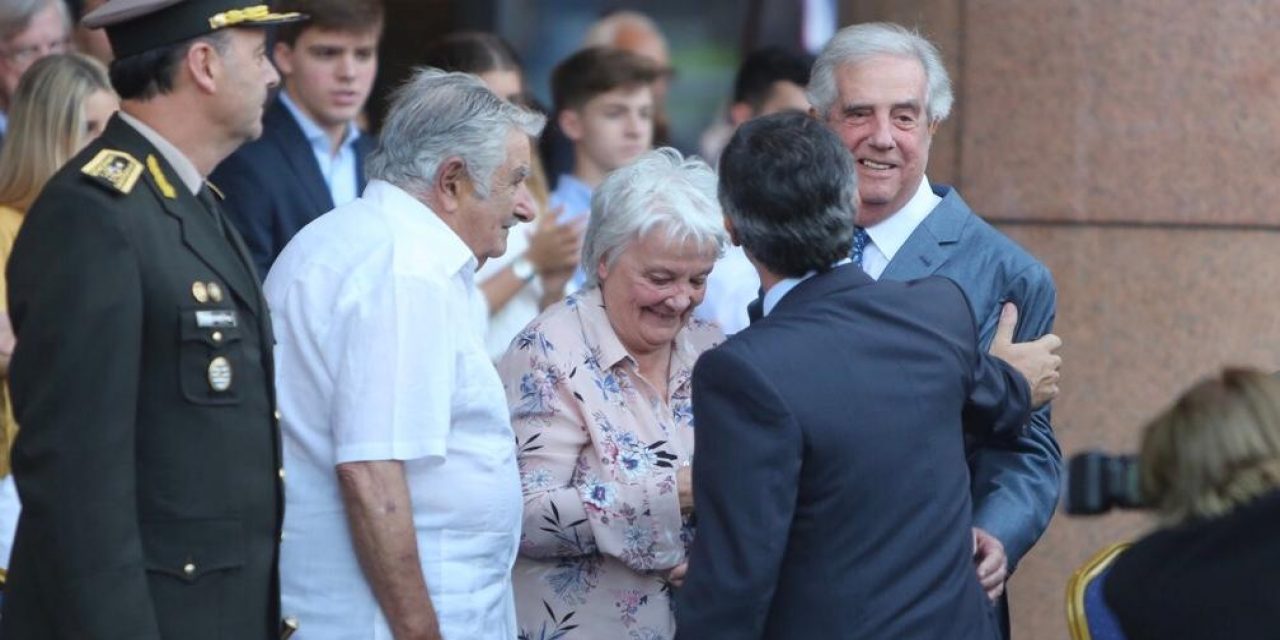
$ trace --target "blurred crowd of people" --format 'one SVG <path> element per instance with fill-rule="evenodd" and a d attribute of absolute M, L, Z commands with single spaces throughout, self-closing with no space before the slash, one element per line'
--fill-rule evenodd
<path fill-rule="evenodd" d="M 538 109 L 514 48 L 493 33 L 461 32 L 442 37 L 396 91 L 378 132 L 364 127 L 387 12 L 381 0 L 282 0 L 269 6 L 226 0 L 85 0 L 74 18 L 62 0 L 5 0 L 0 12 L 0 255 L 0 370 L 6 378 L 0 465 L 0 555 L 7 560 L 0 638 L 564 638 L 1008 638 L 1007 579 L 1050 523 L 1063 471 L 1049 411 L 1060 381 L 1054 281 L 1045 265 L 977 216 L 954 189 L 926 178 L 930 144 L 955 99 L 939 50 L 917 32 L 889 23 L 854 25 L 837 32 L 817 55 L 771 47 L 744 55 L 724 116 L 702 138 L 701 160 L 670 148 L 666 109 L 672 65 L 659 25 L 635 11 L 604 16 L 550 75 L 552 105 Z"/>

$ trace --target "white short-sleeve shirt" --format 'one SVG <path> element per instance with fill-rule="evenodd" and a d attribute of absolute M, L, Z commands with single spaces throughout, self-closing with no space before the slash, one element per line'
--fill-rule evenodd
<path fill-rule="evenodd" d="M 294 237 L 272 267 L 265 284 L 276 336 L 277 389 L 284 439 L 286 506 L 280 565 L 283 614 L 299 618 L 298 640 L 351 640 L 392 638 L 386 621 L 361 571 L 347 527 L 335 465 L 352 461 L 401 460 L 405 463 L 422 568 L 446 640 L 516 637 L 510 574 L 519 541 L 522 505 L 512 432 L 502 385 L 483 347 L 482 327 L 473 322 L 475 256 L 433 211 L 402 190 L 382 181 L 371 181 L 361 198 L 319 217 Z"/>

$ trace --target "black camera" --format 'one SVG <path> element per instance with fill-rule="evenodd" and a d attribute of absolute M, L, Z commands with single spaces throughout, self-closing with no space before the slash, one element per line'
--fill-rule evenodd
<path fill-rule="evenodd" d="M 1140 489 L 1138 457 L 1131 455 L 1111 455 L 1097 450 L 1074 455 L 1068 463 L 1068 474 L 1064 510 L 1070 515 L 1096 515 L 1108 512 L 1113 508 L 1138 509 L 1146 507 Z"/>

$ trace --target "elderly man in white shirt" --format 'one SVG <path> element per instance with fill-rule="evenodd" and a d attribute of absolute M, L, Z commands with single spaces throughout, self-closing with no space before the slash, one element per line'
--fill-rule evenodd
<path fill-rule="evenodd" d="M 397 92 L 376 150 L 368 160 L 369 184 L 362 197 L 315 220 L 287 245 L 265 281 L 277 339 L 278 391 L 284 431 L 287 505 L 280 559 L 282 610 L 299 621 L 298 640 L 515 638 L 516 632 L 510 575 L 519 540 L 522 508 L 513 437 L 502 387 L 483 345 L 483 326 L 468 321 L 477 295 L 473 273 L 485 259 L 503 254 L 509 228 L 534 216 L 525 181 L 529 171 L 531 137 L 542 131 L 543 117 L 498 99 L 474 76 L 420 71 Z"/>

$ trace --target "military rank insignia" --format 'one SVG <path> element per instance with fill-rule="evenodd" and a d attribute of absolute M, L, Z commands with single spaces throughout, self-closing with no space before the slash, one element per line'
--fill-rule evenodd
<path fill-rule="evenodd" d="M 88 163 L 82 169 L 82 173 L 89 176 L 123 194 L 129 194 L 143 172 L 143 164 L 126 152 L 108 149 L 103 149 Z"/>

